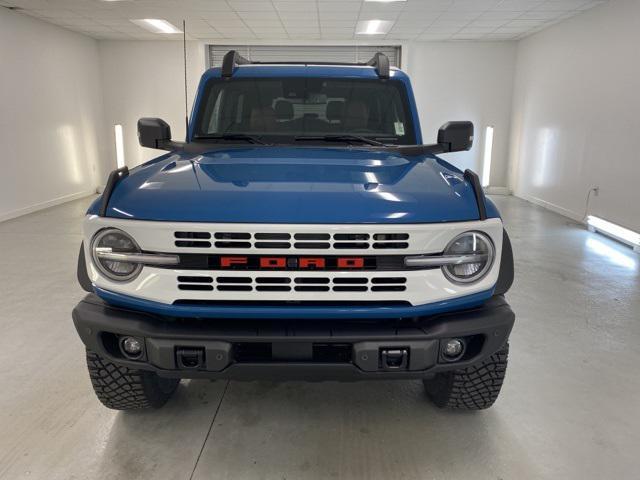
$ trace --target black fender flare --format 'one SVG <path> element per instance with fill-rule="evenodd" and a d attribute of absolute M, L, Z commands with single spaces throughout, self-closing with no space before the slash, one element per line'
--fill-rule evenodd
<path fill-rule="evenodd" d="M 494 295 L 504 295 L 512 286 L 514 279 L 514 264 L 512 246 L 508 235 L 506 229 L 503 229 L 503 237 L 501 258 L 499 276 L 495 288 Z"/>
<path fill-rule="evenodd" d="M 85 292 L 93 293 L 93 288 L 92 283 L 88 276 L 85 256 L 84 249 L 84 242 L 82 242 L 80 246 L 77 268 L 77 278 L 80 285 Z"/>

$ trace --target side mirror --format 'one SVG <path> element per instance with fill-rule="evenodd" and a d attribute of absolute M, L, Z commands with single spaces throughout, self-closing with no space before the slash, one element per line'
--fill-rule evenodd
<path fill-rule="evenodd" d="M 138 131 L 138 137 L 140 146 L 157 149 L 168 149 L 169 145 L 171 142 L 171 130 L 169 125 L 161 119 L 157 118 L 140 118 L 137 125 Z"/>
<path fill-rule="evenodd" d="M 474 127 L 472 122 L 466 121 L 454 121 L 445 123 L 439 130 L 437 140 L 439 146 L 443 149 L 443 153 L 465 151 L 467 151 L 471 149 L 473 143 L 474 133 Z"/>

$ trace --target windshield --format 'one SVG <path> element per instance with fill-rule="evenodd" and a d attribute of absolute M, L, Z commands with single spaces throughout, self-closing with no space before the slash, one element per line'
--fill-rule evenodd
<path fill-rule="evenodd" d="M 306 140 L 335 141 L 337 136 L 354 136 L 346 140 L 357 142 L 357 137 L 392 144 L 415 144 L 414 128 L 404 85 L 400 82 L 369 79 L 287 78 L 235 78 L 230 81 L 215 79 L 208 82 L 196 121 L 195 140 L 215 139 L 225 135 L 227 140 L 238 142 L 243 134 L 271 143 L 292 143 Z"/>

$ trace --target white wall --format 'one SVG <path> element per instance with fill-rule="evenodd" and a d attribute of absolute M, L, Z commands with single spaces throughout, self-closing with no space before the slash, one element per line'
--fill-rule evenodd
<path fill-rule="evenodd" d="M 0 221 L 94 192 L 97 184 L 96 173 L 102 154 L 98 136 L 102 128 L 102 103 L 97 42 L 91 38 L 0 8 Z"/>
<path fill-rule="evenodd" d="M 442 43 L 431 42 L 427 43 L 413 43 L 406 46 L 406 70 L 410 74 L 420 116 L 424 143 L 435 143 L 438 128 L 449 120 L 469 120 L 474 122 L 476 136 L 472 150 L 464 153 L 448 154 L 442 157 L 462 169 L 471 168 L 480 175 L 482 171 L 484 144 L 484 134 L 487 126 L 494 126 L 494 143 L 490 179 L 490 186 L 507 186 L 508 158 L 512 92 L 516 54 L 516 42 L 482 42 Z"/>
<path fill-rule="evenodd" d="M 105 125 L 104 136 L 109 139 L 109 145 L 114 150 L 114 136 L 113 125 L 118 124 L 123 125 L 125 158 L 127 166 L 132 167 L 163 153 L 159 151 L 140 147 L 137 138 L 137 122 L 140 117 L 158 117 L 164 119 L 171 126 L 173 139 L 184 140 L 185 130 L 183 45 L 181 41 L 167 41 L 101 41 L 99 45 L 103 85 L 105 112 Z M 187 49 L 189 89 L 188 102 L 190 113 L 199 80 L 205 69 L 205 55 L 204 46 L 198 42 L 188 42 Z M 116 167 L 114 155 L 111 162 L 103 167 L 101 174 L 102 182 L 106 181 L 107 173 Z"/>
<path fill-rule="evenodd" d="M 512 148 L 512 184 L 517 195 L 542 204 L 576 219 L 583 218 L 587 193 L 591 187 L 600 186 L 600 194 L 591 201 L 590 212 L 640 232 L 640 143 L 640 3 L 636 0 L 617 0 L 591 10 L 523 40 L 519 45 L 514 98 Z"/>

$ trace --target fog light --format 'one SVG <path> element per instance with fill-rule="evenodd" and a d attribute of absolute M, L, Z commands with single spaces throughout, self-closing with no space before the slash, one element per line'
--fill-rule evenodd
<path fill-rule="evenodd" d="M 457 357 L 461 356 L 464 350 L 464 344 L 462 340 L 456 339 L 451 339 L 446 342 L 443 349 L 443 354 L 448 360 L 459 358 Z"/>
<path fill-rule="evenodd" d="M 124 353 L 128 356 L 133 357 L 137 357 L 142 353 L 143 349 L 142 341 L 140 339 L 133 337 L 124 337 L 121 342 L 121 346 Z"/>

